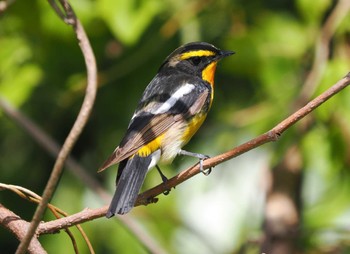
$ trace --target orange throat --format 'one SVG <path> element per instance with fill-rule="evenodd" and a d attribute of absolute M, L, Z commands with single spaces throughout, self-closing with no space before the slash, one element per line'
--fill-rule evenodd
<path fill-rule="evenodd" d="M 211 86 L 214 87 L 214 77 L 216 69 L 217 63 L 218 62 L 211 62 L 202 72 L 202 79 L 205 80 L 210 83 Z"/>
<path fill-rule="evenodd" d="M 209 108 L 211 107 L 214 96 L 214 79 L 217 63 L 218 62 L 211 62 L 202 72 L 202 79 L 206 81 L 211 85 L 212 89 L 211 94 L 211 98 Z"/>

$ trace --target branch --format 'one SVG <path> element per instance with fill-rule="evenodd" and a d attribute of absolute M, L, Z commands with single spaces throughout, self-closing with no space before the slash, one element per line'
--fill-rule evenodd
<path fill-rule="evenodd" d="M 29 226 L 28 222 L 22 219 L 17 215 L 0 204 L 0 224 L 2 225 L 12 233 L 16 236 L 17 239 L 21 241 L 25 236 L 26 230 Z M 47 253 L 43 248 L 40 243 L 37 239 L 36 237 L 33 237 L 28 248 L 28 252 L 31 254 L 42 254 Z"/>
<path fill-rule="evenodd" d="M 38 228 L 37 233 L 38 235 L 56 233 L 60 230 L 63 229 L 83 223 L 87 221 L 91 221 L 95 219 L 99 218 L 105 215 L 107 211 L 108 207 L 109 206 L 103 206 L 105 207 L 95 209 L 91 209 L 87 208 L 82 211 L 67 217 L 62 218 L 47 222 L 41 223 Z"/>
<path fill-rule="evenodd" d="M 211 168 L 228 160 L 238 156 L 255 148 L 269 142 L 278 140 L 282 133 L 322 104 L 350 84 L 350 71 L 346 76 L 326 91 L 311 101 L 306 105 L 285 119 L 269 131 L 225 153 L 208 159 L 203 162 L 203 167 L 205 169 Z M 146 204 L 150 203 L 150 200 L 167 190 L 172 188 L 192 177 L 200 172 L 198 164 L 180 173 L 176 176 L 170 179 L 165 183 L 159 185 L 139 195 L 137 205 Z"/>
<path fill-rule="evenodd" d="M 62 147 L 54 166 L 49 179 L 42 196 L 42 200 L 36 210 L 30 226 L 26 235 L 21 242 L 16 252 L 17 254 L 21 254 L 25 253 L 32 238 L 39 224 L 49 202 L 52 196 L 60 178 L 66 158 L 67 158 L 73 146 L 80 135 L 88 119 L 92 109 L 96 95 L 97 87 L 97 71 L 95 58 L 87 36 L 80 22 L 76 17 L 69 3 L 65 0 L 59 0 L 62 7 L 66 13 L 66 17 L 65 22 L 72 25 L 77 37 L 81 49 L 84 56 L 87 70 L 87 83 L 86 94 L 81 109 L 75 122 Z M 57 6 L 54 0 L 50 0 L 50 5 L 57 7 Z M 59 11 L 55 8 L 56 11 Z"/>
<path fill-rule="evenodd" d="M 11 191 L 19 196 L 24 199 L 34 203 L 39 204 L 42 198 L 34 192 L 23 187 L 9 184 L 0 183 L 0 190 L 7 190 Z M 68 214 L 59 208 L 51 204 L 48 204 L 48 207 L 51 212 L 56 218 L 57 219 L 61 218 L 63 216 L 67 217 L 69 215 Z M 89 239 L 86 235 L 81 225 L 77 225 L 76 227 L 85 241 L 89 249 L 90 253 L 94 254 L 95 253 Z M 71 231 L 67 228 L 65 231 L 71 240 L 75 253 L 79 253 L 76 242 L 75 238 Z M 23 228 L 19 229 L 24 233 L 21 234 L 25 235 L 25 231 L 26 233 L 28 227 Z M 7 227 L 7 224 L 3 226 Z"/>
<path fill-rule="evenodd" d="M 36 124 L 12 105 L 4 98 L 0 96 L 0 107 L 6 115 L 22 128 L 25 131 L 41 146 L 53 157 L 56 158 L 61 148 L 58 143 Z M 97 194 L 100 198 L 106 202 L 110 202 L 111 196 L 105 190 L 97 180 L 87 173 L 87 170 L 82 166 L 73 158 L 70 155 L 66 160 L 66 167 L 72 172 L 74 176 L 87 186 L 91 191 Z M 119 217 L 119 221 L 132 233 L 149 252 L 154 253 L 166 253 L 162 249 L 152 237 L 150 233 L 145 231 L 131 216 Z"/>
<path fill-rule="evenodd" d="M 265 217 L 263 225 L 264 234 L 260 246 L 260 252 L 281 252 L 281 248 L 295 253 L 298 248 L 295 239 L 299 237 L 300 218 L 302 213 L 302 204 L 301 191 L 303 179 L 302 169 L 303 165 L 299 146 L 293 145 L 288 148 L 283 157 L 267 174 L 272 174 L 266 177 L 272 178 L 271 188 L 267 193 L 267 198 L 265 208 Z M 332 47 L 331 42 L 340 24 L 345 19 L 350 7 L 350 1 L 346 0 L 337 0 L 335 4 L 322 26 L 317 32 L 317 37 L 315 41 L 312 65 L 311 69 L 306 77 L 303 85 L 298 97 L 292 105 L 293 110 L 298 109 L 310 99 L 320 84 L 327 67 Z M 300 139 L 310 128 L 316 120 L 309 115 L 309 119 L 305 119 L 297 128 L 297 139 Z M 273 207 L 280 204 L 287 201 L 290 205 L 277 213 Z M 285 178 L 288 178 L 288 185 L 285 184 Z M 289 162 L 292 156 L 294 163 Z M 334 114 L 330 117 L 334 119 Z"/>
<path fill-rule="evenodd" d="M 304 117 L 342 90 L 350 84 L 350 71 L 347 75 L 323 93 L 311 101 L 306 105 L 285 119 L 269 131 L 227 152 L 208 159 L 204 161 L 203 166 L 204 169 L 211 168 L 251 150 L 266 143 L 278 140 L 281 135 L 289 128 Z M 78 213 L 68 217 L 41 224 L 38 230 L 38 234 L 44 234 L 54 232 L 81 223 L 95 219 L 103 216 L 107 213 L 108 206 L 96 209 L 86 209 Z M 185 170 L 166 182 L 159 185 L 140 194 L 135 206 L 141 205 L 145 205 L 158 201 L 155 197 L 187 180 L 200 172 L 198 164 Z"/>
<path fill-rule="evenodd" d="M 60 149 L 59 144 L 55 141 L 30 119 L 24 115 L 10 104 L 6 99 L 0 96 L 0 107 L 6 115 L 22 128 L 52 156 L 56 157 Z M 86 169 L 81 166 L 73 157 L 67 157 L 66 164 L 69 171 L 70 169 L 74 176 L 87 186 L 91 191 L 95 193 L 103 200 L 108 203 L 111 197 L 103 188 L 100 183 L 96 181 L 93 177 L 88 174 Z M 130 216 L 119 217 L 119 221 L 131 232 L 150 253 L 166 253 L 156 242 L 151 236 L 149 232 L 145 232 L 143 228 Z M 39 233 L 42 234 L 51 233 L 58 230 L 51 230 L 53 231 Z M 40 231 L 41 227 L 40 225 L 38 230 Z M 45 224 L 42 228 L 46 228 Z"/>

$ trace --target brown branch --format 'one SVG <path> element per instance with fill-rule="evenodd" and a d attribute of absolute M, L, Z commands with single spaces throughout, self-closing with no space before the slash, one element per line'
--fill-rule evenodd
<path fill-rule="evenodd" d="M 29 226 L 29 222 L 23 220 L 17 215 L 0 204 L 0 224 L 16 236 L 17 239 L 21 241 L 24 237 L 26 232 L 26 230 Z M 36 237 L 33 237 L 28 248 L 28 252 L 31 254 L 42 254 L 47 253 L 43 248 L 40 243 Z"/>
<path fill-rule="evenodd" d="M 63 229 L 79 224 L 99 218 L 105 215 L 107 211 L 108 207 L 109 206 L 103 206 L 105 207 L 95 209 L 91 209 L 87 208 L 82 211 L 67 217 L 62 218 L 55 220 L 47 222 L 41 223 L 38 228 L 37 233 L 39 235 L 46 234 L 55 233 L 62 229 Z"/>
<path fill-rule="evenodd" d="M 213 167 L 219 164 L 242 154 L 266 143 L 277 140 L 282 133 L 297 122 L 333 96 L 349 85 L 350 81 L 350 72 L 346 76 L 326 91 L 311 101 L 306 105 L 281 122 L 269 131 L 223 154 L 205 160 L 203 164 L 203 168 L 206 169 Z M 157 186 L 139 195 L 137 205 L 149 203 L 149 199 L 153 198 L 161 193 L 174 187 L 192 177 L 200 172 L 199 165 L 196 165 L 180 173 L 165 183 Z"/>
<path fill-rule="evenodd" d="M 205 160 L 203 164 L 204 169 L 208 169 L 240 155 L 266 143 L 278 140 L 282 133 L 284 132 L 293 125 L 339 92 L 350 84 L 350 71 L 347 75 L 323 93 L 311 101 L 306 105 L 285 119 L 269 131 L 227 152 Z M 43 234 L 55 232 L 61 229 L 98 218 L 103 216 L 107 213 L 108 206 L 96 209 L 87 209 L 71 216 L 53 221 L 41 224 L 38 230 L 38 234 Z M 187 180 L 200 172 L 198 164 L 185 170 L 166 182 L 159 185 L 140 194 L 135 206 L 147 204 L 158 201 L 155 197 Z"/>
<path fill-rule="evenodd" d="M 60 149 L 59 145 L 38 126 L 30 119 L 24 115 L 10 104 L 6 99 L 0 96 L 0 107 L 6 115 L 32 136 L 33 139 L 37 142 L 52 156 L 56 157 Z M 100 198 L 106 202 L 106 203 L 110 201 L 111 197 L 103 188 L 99 182 L 98 182 L 88 174 L 86 169 L 81 166 L 74 158 L 68 157 L 66 161 L 68 168 L 73 174 L 76 177 L 88 187 L 92 191 L 97 194 Z M 119 217 L 120 222 L 131 232 L 150 253 L 165 253 L 152 237 L 151 237 L 149 232 L 145 232 L 133 218 L 129 216 Z"/>
<path fill-rule="evenodd" d="M 300 233 L 300 221 L 302 205 L 301 191 L 303 179 L 302 171 L 303 165 L 300 149 L 297 145 L 293 145 L 288 148 L 283 157 L 267 174 L 272 174 L 266 177 L 272 178 L 271 188 L 267 194 L 263 227 L 264 234 L 263 239 L 260 245 L 260 252 L 263 253 L 267 251 L 270 253 L 292 253 L 297 252 L 298 248 L 296 242 Z M 321 83 L 320 82 L 326 71 L 331 48 L 331 42 L 337 29 L 342 21 L 346 18 L 346 14 L 349 12 L 350 4 L 349 0 L 338 0 L 325 21 L 322 27 L 318 32 L 314 47 L 314 55 L 311 69 L 306 77 L 302 88 L 298 97 L 292 105 L 295 110 L 308 101 Z M 297 127 L 297 140 L 302 138 L 316 120 L 310 115 Z M 276 205 L 283 205 L 285 209 L 275 210 Z M 288 184 L 285 183 L 288 178 Z"/>
<path fill-rule="evenodd" d="M 13 185 L 9 184 L 0 183 L 0 190 L 8 190 L 13 192 L 22 198 L 27 200 L 36 204 L 39 204 L 42 198 L 34 192 L 20 186 Z M 68 215 L 67 213 L 55 206 L 51 204 L 47 204 L 49 209 L 56 218 L 57 219 L 61 218 L 63 216 L 67 217 Z M 90 253 L 94 254 L 95 253 L 91 245 L 90 241 L 86 235 L 81 225 L 77 225 L 76 227 L 81 234 L 87 245 L 90 251 Z M 77 247 L 76 241 L 71 231 L 67 228 L 65 230 L 72 242 L 73 247 L 75 251 L 75 253 L 79 253 Z M 22 232 L 26 232 L 27 228 L 22 228 Z"/>
<path fill-rule="evenodd" d="M 56 158 L 61 148 L 56 141 L 29 118 L 24 115 L 4 98 L 0 96 L 0 107 L 6 115 L 22 128 L 41 146 L 52 156 Z M 111 197 L 105 190 L 97 180 L 87 173 L 87 170 L 73 158 L 69 156 L 66 161 L 66 165 L 73 175 L 88 187 L 92 191 L 98 195 L 103 200 L 107 203 L 110 201 Z M 166 253 L 162 249 L 152 237 L 150 233 L 145 231 L 131 216 L 119 217 L 119 221 L 131 232 L 150 253 Z"/>
<path fill-rule="evenodd" d="M 62 6 L 67 15 L 68 20 L 73 27 L 75 32 L 84 57 L 87 70 L 87 83 L 86 94 L 81 109 L 75 122 L 62 147 L 54 166 L 49 179 L 42 196 L 42 200 L 36 210 L 26 235 L 21 242 L 16 252 L 17 254 L 21 254 L 25 253 L 32 238 L 39 224 L 44 213 L 57 185 L 62 172 L 65 161 L 69 154 L 73 146 L 80 135 L 88 119 L 92 109 L 96 95 L 97 87 L 97 70 L 95 58 L 87 36 L 80 22 L 76 17 L 69 3 L 65 0 L 59 0 Z M 54 0 L 49 3 L 56 6 Z"/>

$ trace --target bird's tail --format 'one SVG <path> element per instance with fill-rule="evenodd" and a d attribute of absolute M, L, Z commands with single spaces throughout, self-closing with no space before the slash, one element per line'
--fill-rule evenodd
<path fill-rule="evenodd" d="M 108 219 L 116 214 L 124 214 L 128 212 L 133 208 L 137 198 L 140 190 L 143 183 L 152 160 L 152 156 L 142 157 L 136 154 L 125 162 L 123 160 L 119 165 L 118 172 L 122 173 L 117 177 L 119 178 L 115 192 L 106 216 Z"/>

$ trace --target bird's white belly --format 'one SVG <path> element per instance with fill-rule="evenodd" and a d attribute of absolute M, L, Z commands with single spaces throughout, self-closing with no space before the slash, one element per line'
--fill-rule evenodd
<path fill-rule="evenodd" d="M 184 145 L 185 145 L 185 142 L 183 138 L 184 129 L 185 129 L 187 124 L 179 121 L 180 122 L 175 123 L 165 134 L 163 141 L 162 139 L 161 150 L 162 152 L 160 160 L 163 163 L 171 163 L 176 156 Z"/>

